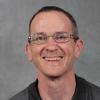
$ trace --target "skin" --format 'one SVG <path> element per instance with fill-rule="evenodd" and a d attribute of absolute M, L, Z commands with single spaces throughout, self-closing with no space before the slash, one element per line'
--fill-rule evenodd
<path fill-rule="evenodd" d="M 30 61 L 36 65 L 37 71 L 37 77 L 39 82 L 38 86 L 39 90 L 39 92 L 43 100 L 71 100 L 74 93 L 76 84 L 75 80 L 74 67 L 74 63 L 75 61 L 79 56 L 83 47 L 83 41 L 80 39 L 75 42 L 73 39 L 69 39 L 71 40 L 65 43 L 57 43 L 50 37 L 48 41 L 46 43 L 39 45 L 35 44 L 31 44 L 27 43 L 26 46 L 26 52 L 28 57 Z M 32 22 L 31 27 L 31 34 L 33 34 L 39 32 L 44 32 L 48 35 L 52 35 L 56 32 L 66 32 L 73 33 L 73 27 L 71 22 L 66 15 L 65 15 L 61 12 L 53 11 L 49 11 L 51 12 L 43 12 L 38 14 Z M 42 58 L 45 57 L 45 59 Z M 59 57 L 61 56 L 62 58 Z"/>

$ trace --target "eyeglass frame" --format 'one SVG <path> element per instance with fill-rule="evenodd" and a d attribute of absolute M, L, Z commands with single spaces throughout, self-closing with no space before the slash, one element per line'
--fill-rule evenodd
<path fill-rule="evenodd" d="M 46 42 L 47 40 L 48 42 L 48 38 L 51 37 L 52 37 L 55 42 L 58 43 L 65 43 L 69 41 L 62 42 L 58 42 L 55 38 L 55 34 L 60 33 L 64 33 L 69 34 L 69 37 L 68 38 L 76 40 L 75 41 L 75 42 L 79 39 L 79 35 L 78 37 L 75 33 L 63 32 L 56 32 L 52 35 L 46 35 L 46 33 L 44 32 L 40 32 L 41 35 L 41 33 L 44 34 L 46 37 L 46 41 L 42 43 L 38 43 L 32 42 L 32 36 L 36 34 L 40 34 L 38 33 L 32 33 L 32 34 L 28 36 L 28 43 L 31 44 L 32 43 L 33 44 L 42 45 L 40 44 L 45 44 Z"/>

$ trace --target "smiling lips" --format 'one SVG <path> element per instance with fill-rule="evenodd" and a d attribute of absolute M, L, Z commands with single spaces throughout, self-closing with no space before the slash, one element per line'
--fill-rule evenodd
<path fill-rule="evenodd" d="M 64 57 L 62 56 L 46 56 L 42 57 L 44 60 L 49 61 L 58 61 L 62 59 Z"/>

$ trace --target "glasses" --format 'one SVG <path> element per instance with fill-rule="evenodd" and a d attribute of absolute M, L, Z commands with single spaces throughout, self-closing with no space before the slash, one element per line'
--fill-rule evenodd
<path fill-rule="evenodd" d="M 28 38 L 28 42 L 34 44 L 43 44 L 47 42 L 50 37 L 52 37 L 55 42 L 58 43 L 63 43 L 67 42 L 71 39 L 73 39 L 77 40 L 78 38 L 79 37 L 74 35 L 74 34 L 66 32 L 57 32 L 50 36 L 46 35 L 46 33 L 42 32 L 38 33 L 35 33 L 29 36 Z"/>

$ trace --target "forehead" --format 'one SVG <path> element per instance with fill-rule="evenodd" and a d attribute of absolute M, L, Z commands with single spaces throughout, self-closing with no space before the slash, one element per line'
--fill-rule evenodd
<path fill-rule="evenodd" d="M 36 15 L 31 24 L 30 31 L 31 29 L 31 32 L 37 31 L 35 32 L 39 31 L 39 32 L 43 31 L 43 32 L 48 30 L 49 32 L 52 31 L 50 32 L 57 31 L 72 31 L 72 24 L 70 20 L 64 13 L 56 11 L 51 11 L 47 12 L 42 12 L 37 15 Z"/>

